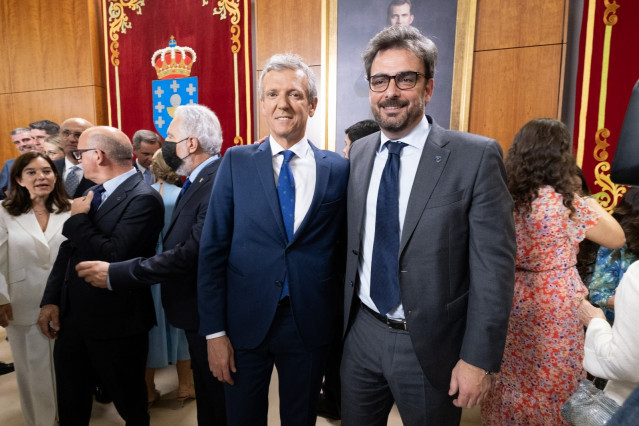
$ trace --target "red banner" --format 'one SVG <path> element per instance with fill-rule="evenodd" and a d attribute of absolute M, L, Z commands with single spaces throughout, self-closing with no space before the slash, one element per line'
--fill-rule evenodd
<path fill-rule="evenodd" d="M 192 102 L 208 106 L 216 113 L 221 123 L 224 138 L 223 151 L 230 146 L 251 143 L 253 139 L 250 0 L 102 0 L 102 11 L 107 79 L 107 101 L 109 124 L 122 130 L 130 137 L 139 129 L 149 129 L 165 135 L 175 107 Z"/>
<path fill-rule="evenodd" d="M 602 205 L 608 209 L 612 209 L 623 195 L 626 188 L 613 183 L 610 178 L 610 169 L 622 124 L 633 86 L 639 78 L 639 20 L 639 2 L 635 0 L 585 0 L 580 42 L 580 58 L 577 79 L 577 92 L 574 136 L 577 161 L 583 170 L 591 190 Z"/>

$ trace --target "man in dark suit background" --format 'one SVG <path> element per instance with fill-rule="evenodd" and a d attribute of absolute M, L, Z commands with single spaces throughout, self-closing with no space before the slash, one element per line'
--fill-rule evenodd
<path fill-rule="evenodd" d="M 223 385 L 210 372 L 207 357 L 206 339 L 198 334 L 200 320 L 197 311 L 197 269 L 200 238 L 214 180 L 220 163 L 219 154 L 222 143 L 222 134 L 220 124 L 215 114 L 203 105 L 184 105 L 177 108 L 169 128 L 163 150 L 163 156 L 168 165 L 181 174 L 188 176 L 189 185 L 183 192 L 174 210 L 168 230 L 164 238 L 164 252 L 148 259 L 138 258 L 110 264 L 106 262 L 92 261 L 80 263 L 77 268 L 79 275 L 95 286 L 107 288 L 107 279 L 114 292 L 123 292 L 136 288 L 144 288 L 156 283 L 161 283 L 162 302 L 167 318 L 172 325 L 185 330 L 189 346 L 196 394 L 198 425 L 226 425 Z"/>
<path fill-rule="evenodd" d="M 459 425 L 462 407 L 469 408 L 479 403 L 490 387 L 492 373 L 499 370 L 506 335 L 514 282 L 515 239 L 511 198 L 506 186 L 501 150 L 496 141 L 479 136 L 442 129 L 425 114 L 425 107 L 432 95 L 437 49 L 432 41 L 410 26 L 397 25 L 383 30 L 371 40 L 363 55 L 368 80 L 371 110 L 382 131 L 362 139 L 352 146 L 349 156 L 351 163 L 348 197 L 348 239 L 345 287 L 345 338 L 342 365 L 342 418 L 344 426 L 386 424 L 389 411 L 396 401 L 404 425 Z"/>
<path fill-rule="evenodd" d="M 155 177 L 150 169 L 154 153 L 162 147 L 162 140 L 160 135 L 152 131 L 143 129 L 135 132 L 132 139 L 133 147 L 133 152 L 137 159 L 133 163 L 134 168 L 143 175 L 145 181 L 150 185 L 155 183 Z"/>
<path fill-rule="evenodd" d="M 86 129 L 93 127 L 93 124 L 82 118 L 69 118 L 62 123 L 60 127 L 60 136 L 62 145 L 65 155 L 65 159 L 55 160 L 54 162 L 64 180 L 65 188 L 69 197 L 74 199 L 81 196 L 90 188 L 96 184 L 85 177 L 82 164 L 72 155 L 72 151 L 77 149 L 80 136 Z"/>
<path fill-rule="evenodd" d="M 111 262 L 154 254 L 159 233 L 163 225 L 163 203 L 159 193 L 147 185 L 131 165 L 132 147 L 127 135 L 114 128 L 101 126 L 89 129 L 81 134 L 77 149 L 68 153 L 82 162 L 86 177 L 100 184 L 85 196 L 74 200 L 70 216 L 63 228 L 63 235 L 68 238 L 61 246 L 43 295 L 38 323 L 43 333 L 48 337 L 56 340 L 54 353 L 60 424 L 88 424 L 91 414 L 94 373 L 98 376 L 102 385 L 110 395 L 120 415 L 129 425 L 149 425 L 145 379 L 145 370 L 148 348 L 148 332 L 155 322 L 153 303 L 149 288 L 137 288 L 122 292 L 112 292 L 90 286 L 77 276 L 75 265 L 84 260 L 103 260 Z"/>
<path fill-rule="evenodd" d="M 257 426 L 267 424 L 268 390 L 273 364 L 278 370 L 281 420 L 284 425 L 315 425 L 317 402 L 326 350 L 332 336 L 335 293 L 341 274 L 337 267 L 341 253 L 337 250 L 342 236 L 348 163 L 336 153 L 319 150 L 305 138 L 306 121 L 316 113 L 317 93 L 313 72 L 294 54 L 272 56 L 263 67 L 259 88 L 261 110 L 269 125 L 270 135 L 264 143 L 231 148 L 226 152 L 219 169 L 202 233 L 198 277 L 198 302 L 201 321 L 200 333 L 207 336 L 210 367 L 216 378 L 225 383 L 228 424 Z"/>

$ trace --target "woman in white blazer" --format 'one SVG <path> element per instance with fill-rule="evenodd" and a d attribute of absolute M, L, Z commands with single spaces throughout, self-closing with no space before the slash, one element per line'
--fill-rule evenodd
<path fill-rule="evenodd" d="M 585 301 L 581 305 L 579 309 L 579 318 L 587 328 L 585 344 L 584 368 L 593 375 L 608 380 L 604 393 L 621 405 L 639 384 L 639 262 L 636 261 L 628 268 L 616 290 L 615 305 L 615 322 L 611 328 L 602 310 Z"/>
<path fill-rule="evenodd" d="M 57 413 L 53 359 L 53 341 L 44 336 L 37 325 L 40 303 L 49 273 L 56 258 L 60 244 L 66 238 L 62 236 L 62 226 L 70 214 L 70 205 L 62 181 L 54 164 L 46 155 L 36 152 L 28 152 L 17 158 L 11 169 L 11 190 L 8 198 L 2 202 L 0 209 L 0 325 L 5 326 L 14 360 L 22 410 L 26 426 L 53 426 L 56 422 Z"/>

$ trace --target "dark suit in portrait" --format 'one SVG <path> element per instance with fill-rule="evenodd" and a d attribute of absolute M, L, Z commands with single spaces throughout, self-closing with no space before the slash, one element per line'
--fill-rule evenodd
<path fill-rule="evenodd" d="M 93 374 L 97 374 L 103 386 L 113 399 L 116 409 L 129 425 L 148 425 L 147 398 L 144 376 L 148 347 L 148 330 L 156 323 L 150 288 L 139 288 L 118 292 L 95 288 L 78 277 L 75 266 L 83 260 L 104 260 L 112 262 L 139 256 L 153 256 L 163 222 L 163 203 L 159 193 L 145 183 L 140 174 L 134 172 L 112 192 L 95 213 L 79 213 L 72 216 L 63 226 L 63 235 L 68 238 L 62 245 L 48 280 L 41 306 L 52 305 L 59 307 L 60 327 L 54 349 L 59 411 L 61 424 L 88 424 L 91 415 Z"/>

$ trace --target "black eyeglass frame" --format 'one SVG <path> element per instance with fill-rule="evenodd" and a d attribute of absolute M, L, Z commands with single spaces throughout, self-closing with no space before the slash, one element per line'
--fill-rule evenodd
<path fill-rule="evenodd" d="M 372 76 L 368 76 L 367 78 L 369 85 L 370 90 L 374 92 L 382 92 L 388 89 L 391 80 L 395 80 L 395 84 L 398 89 L 403 90 L 408 90 L 412 89 L 416 86 L 419 76 L 422 76 L 426 78 L 426 74 L 420 72 L 412 71 L 403 71 L 395 74 L 396 75 L 391 76 L 384 74 L 377 74 Z M 377 78 L 381 78 L 385 79 L 385 84 L 383 88 L 374 89 L 372 80 Z M 408 85 L 401 79 L 411 75 L 415 76 L 414 81 L 411 86 L 409 81 Z"/>
<path fill-rule="evenodd" d="M 82 159 L 82 155 L 85 151 L 86 152 L 94 150 L 99 150 L 96 148 L 87 148 L 85 149 L 76 149 L 71 151 L 71 154 L 76 160 L 81 161 Z"/>

